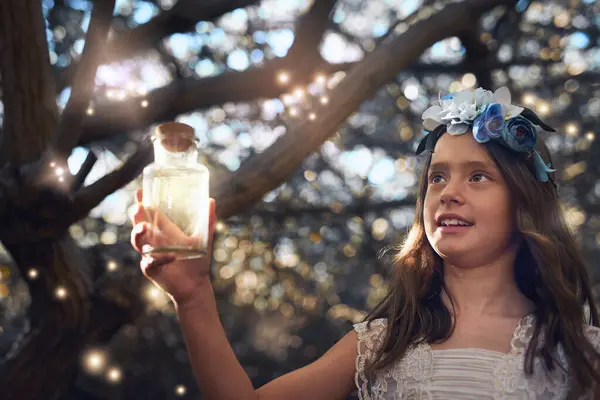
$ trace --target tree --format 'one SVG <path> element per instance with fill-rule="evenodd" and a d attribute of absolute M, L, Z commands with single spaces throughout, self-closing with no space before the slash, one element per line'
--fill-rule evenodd
<path fill-rule="evenodd" d="M 116 170 L 87 186 L 83 184 L 97 159 L 92 151 L 76 175 L 67 174 L 67 158 L 76 146 L 88 146 L 103 140 L 118 140 L 128 133 L 189 112 L 218 105 L 282 96 L 290 89 L 280 79 L 285 72 L 299 85 L 308 85 L 316 73 L 344 72 L 344 77 L 327 94 L 328 105 L 313 118 L 285 120 L 286 132 L 260 153 L 251 154 L 236 171 L 215 167 L 211 181 L 211 196 L 217 199 L 219 219 L 243 215 L 260 200 L 289 179 L 299 166 L 326 142 L 358 108 L 401 74 L 456 73 L 472 72 L 481 86 L 492 87 L 495 83 L 492 72 L 506 67 L 492 56 L 493 43 L 482 41 L 476 26 L 482 15 L 498 8 L 494 41 L 512 34 L 506 29 L 523 14 L 514 11 L 514 0 L 467 0 L 438 7 L 431 2 L 387 30 L 360 61 L 338 64 L 328 63 L 318 50 L 325 31 L 332 28 L 332 13 L 336 0 L 317 0 L 296 22 L 294 41 L 285 57 L 268 59 L 258 66 L 205 78 L 191 77 L 174 57 L 162 48 L 161 40 L 171 34 L 193 30 L 197 22 L 214 20 L 228 12 L 257 3 L 250 0 L 204 1 L 180 0 L 173 8 L 134 28 L 123 28 L 109 36 L 109 30 L 121 22 L 113 14 L 115 1 L 96 1 L 80 59 L 65 68 L 51 68 L 41 2 L 34 0 L 8 0 L 0 3 L 1 46 L 0 67 L 4 113 L 0 150 L 0 239 L 24 276 L 38 275 L 26 280 L 32 301 L 29 313 L 31 328 L 2 362 L 2 392 L 6 399 L 47 399 L 85 396 L 75 384 L 81 351 L 91 344 L 103 344 L 143 313 L 143 304 L 130 286 L 120 283 L 98 283 L 98 258 L 81 248 L 69 234 L 68 227 L 86 217 L 105 197 L 132 181 L 151 160 L 151 151 L 146 142 L 140 142 L 136 151 Z M 175 69 L 176 80 L 147 94 L 143 103 L 136 97 L 118 103 L 98 102 L 89 116 L 89 103 L 95 100 L 95 78 L 99 65 L 119 61 L 155 48 Z M 458 65 L 438 65 L 418 60 L 433 43 L 457 36 L 466 50 L 466 58 Z M 289 216 L 345 209 L 334 204 L 315 210 L 254 209 L 254 213 Z M 344 212 L 365 214 L 377 208 L 365 193 Z M 62 113 L 56 108 L 56 95 L 69 85 L 72 92 Z M 368 143 L 373 138 L 357 129 L 346 144 Z M 411 197 L 382 203 L 381 208 L 411 204 Z M 509 65 L 530 64 L 532 59 L 512 60 Z M 586 180 L 575 188 L 584 199 Z M 411 150 L 408 140 L 400 149 L 404 154 Z M 569 154 L 576 161 L 588 152 Z M 589 29 L 591 37 L 597 37 L 597 28 Z M 587 75 L 583 73 L 577 76 L 582 83 Z M 374 145 L 386 147 L 385 140 Z M 279 222 L 273 217 L 274 230 Z"/>

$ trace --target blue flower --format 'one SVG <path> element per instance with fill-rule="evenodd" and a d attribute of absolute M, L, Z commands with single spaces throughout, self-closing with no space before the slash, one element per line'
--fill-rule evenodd
<path fill-rule="evenodd" d="M 505 125 L 502 106 L 501 104 L 496 103 L 485 106 L 473 123 L 473 134 L 476 140 L 480 143 L 488 142 L 490 139 L 494 139 L 499 137 Z"/>
<path fill-rule="evenodd" d="M 501 133 L 502 138 L 507 145 L 513 150 L 519 152 L 526 152 L 535 148 L 537 137 L 537 132 L 535 126 L 527 119 L 521 116 L 517 116 L 506 121 L 504 128 Z"/>

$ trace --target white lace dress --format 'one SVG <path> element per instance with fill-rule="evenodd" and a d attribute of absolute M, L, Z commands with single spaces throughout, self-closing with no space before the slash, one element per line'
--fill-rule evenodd
<path fill-rule="evenodd" d="M 382 343 L 384 331 L 387 322 L 384 318 L 372 321 L 368 330 L 366 322 L 355 324 L 354 328 L 358 336 L 358 349 L 355 380 L 360 400 L 449 399 L 471 399 L 475 400 L 490 399 L 566 399 L 568 390 L 566 373 L 558 367 L 549 375 L 538 357 L 534 363 L 534 375 L 527 378 L 524 372 L 524 357 L 533 329 L 534 315 L 529 315 L 521 319 L 514 332 L 510 352 L 506 353 L 482 349 L 454 349 L 434 350 L 427 344 L 416 345 L 409 349 L 403 358 L 393 364 L 383 372 L 379 372 L 374 379 L 367 379 L 364 373 L 365 363 Z M 600 349 L 600 328 L 585 326 L 585 332 L 596 348 Z M 565 353 L 559 348 L 558 357 L 562 365 L 566 365 Z M 591 392 L 586 398 L 592 399 Z"/>

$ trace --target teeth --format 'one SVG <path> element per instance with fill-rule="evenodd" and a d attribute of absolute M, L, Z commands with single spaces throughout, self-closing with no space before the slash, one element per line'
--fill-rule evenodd
<path fill-rule="evenodd" d="M 464 226 L 471 226 L 472 224 L 456 219 L 444 219 L 446 220 L 442 220 L 441 223 L 442 225 L 451 226 L 457 226 L 455 225 Z"/>

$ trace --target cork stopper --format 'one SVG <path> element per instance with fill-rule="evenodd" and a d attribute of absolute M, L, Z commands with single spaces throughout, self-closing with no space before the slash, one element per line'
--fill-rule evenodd
<path fill-rule="evenodd" d="M 188 150 L 194 145 L 195 135 L 194 129 L 189 125 L 178 122 L 167 122 L 157 126 L 155 132 L 155 138 L 160 141 L 163 147 L 170 152 L 183 152 Z"/>

